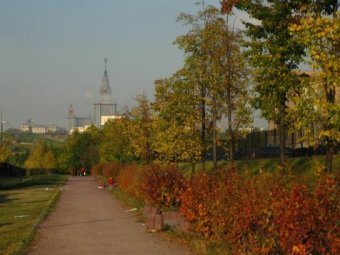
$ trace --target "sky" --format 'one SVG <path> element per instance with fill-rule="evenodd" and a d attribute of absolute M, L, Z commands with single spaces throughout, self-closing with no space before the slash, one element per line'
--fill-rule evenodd
<path fill-rule="evenodd" d="M 196 0 L 0 0 L 0 110 L 6 123 L 4 128 L 17 127 L 31 118 L 36 124 L 67 126 L 67 108 L 72 103 L 76 116 L 85 117 L 93 114 L 93 104 L 99 100 L 99 91 L 104 70 L 104 59 L 108 57 L 108 74 L 114 100 L 120 110 L 126 105 L 133 106 L 135 96 L 145 93 L 149 98 L 153 97 L 155 80 L 170 76 L 183 65 L 183 53 L 173 43 L 176 37 L 186 32 L 189 28 L 175 21 L 180 12 L 195 14 L 199 9 L 195 4 Z M 205 0 L 206 4 L 211 4 L 219 7 L 219 0 Z M 240 26 L 241 14 L 239 14 L 236 23 L 236 27 Z M 265 126 L 264 122 L 258 121 L 258 126 Z"/>

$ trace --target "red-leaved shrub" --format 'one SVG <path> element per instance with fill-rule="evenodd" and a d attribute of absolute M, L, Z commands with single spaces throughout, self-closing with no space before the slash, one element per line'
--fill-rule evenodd
<path fill-rule="evenodd" d="M 167 166 L 153 165 L 148 167 L 143 174 L 141 181 L 140 187 L 146 204 L 158 207 L 158 208 L 165 207 L 175 207 L 179 206 L 180 202 L 180 195 L 184 189 L 185 185 L 185 181 L 183 175 L 176 167 L 169 165 Z"/>
<path fill-rule="evenodd" d="M 99 176 L 103 174 L 102 170 L 103 168 L 103 164 L 96 164 L 92 166 L 91 171 L 91 175 L 96 176 L 94 177 Z"/>
<path fill-rule="evenodd" d="M 181 204 L 180 211 L 191 224 L 194 231 L 201 234 L 209 242 L 228 244 L 231 254 L 339 254 L 339 228 L 338 224 L 339 216 L 339 193 L 336 180 L 329 176 L 320 178 L 315 190 L 311 191 L 302 181 L 298 181 L 286 176 L 272 174 L 253 176 L 242 176 L 233 170 L 220 170 L 212 174 L 202 173 L 195 175 L 181 196 Z"/>
<path fill-rule="evenodd" d="M 145 167 L 133 164 L 128 164 L 130 165 L 124 165 L 121 169 L 117 178 L 117 182 L 120 189 L 120 190 L 129 195 L 138 199 L 143 200 L 143 195 L 142 197 L 140 185 L 141 179 L 145 170 Z"/>
<path fill-rule="evenodd" d="M 310 191 L 305 184 L 294 184 L 290 192 L 287 192 L 284 198 L 276 201 L 274 206 L 275 222 L 279 230 L 280 247 L 285 254 L 339 254 L 339 229 L 339 191 L 335 179 L 330 176 L 322 176 L 318 181 L 317 187 L 314 191 Z"/>
<path fill-rule="evenodd" d="M 300 177 L 293 177 L 282 174 L 265 173 L 254 176 L 242 175 L 238 173 L 236 169 L 220 170 L 210 173 L 203 171 L 196 173 L 189 182 L 185 180 L 181 171 L 173 166 L 159 166 L 131 165 L 123 166 L 115 165 L 104 165 L 103 172 L 105 176 L 117 177 L 118 184 L 121 190 L 130 195 L 144 200 L 146 204 L 160 208 L 167 207 L 179 207 L 180 213 L 191 223 L 191 229 L 202 236 L 207 243 L 223 243 L 231 254 L 288 254 L 292 255 L 313 254 L 340 254 L 339 221 L 339 190 L 338 179 L 328 175 L 320 176 L 314 188 Z"/>
<path fill-rule="evenodd" d="M 102 173 L 103 171 L 103 177 L 107 180 L 109 180 L 109 178 L 112 178 L 114 182 L 117 182 L 117 178 L 122 167 L 122 165 L 118 163 L 107 163 L 103 165 Z"/>

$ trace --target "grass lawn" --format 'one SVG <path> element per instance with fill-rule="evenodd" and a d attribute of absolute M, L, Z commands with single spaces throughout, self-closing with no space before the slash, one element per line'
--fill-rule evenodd
<path fill-rule="evenodd" d="M 324 164 L 325 160 L 325 156 L 312 156 L 308 157 L 299 157 L 287 158 L 287 168 L 290 173 L 307 177 L 315 177 L 319 171 L 323 171 Z M 262 171 L 265 172 L 274 172 L 278 170 L 279 164 L 279 158 L 268 158 L 266 159 L 237 160 L 235 162 L 237 169 L 241 172 L 248 171 L 248 173 L 255 175 Z M 338 173 L 340 170 L 340 154 L 333 156 L 333 173 Z M 191 176 L 192 172 L 191 165 L 187 163 L 180 163 L 180 168 L 184 170 L 186 176 Z M 218 161 L 218 168 L 228 168 L 230 165 L 230 161 Z M 211 161 L 207 161 L 205 166 L 207 170 L 213 170 L 213 164 Z M 196 166 L 196 172 L 203 168 L 203 164 L 199 163 Z"/>
<path fill-rule="evenodd" d="M 22 254 L 32 239 L 36 227 L 45 217 L 56 201 L 61 191 L 60 187 L 68 177 L 59 175 L 49 175 L 47 176 L 37 176 L 24 179 L 21 184 L 16 184 L 0 191 L 0 254 L 5 255 L 18 254 Z"/>

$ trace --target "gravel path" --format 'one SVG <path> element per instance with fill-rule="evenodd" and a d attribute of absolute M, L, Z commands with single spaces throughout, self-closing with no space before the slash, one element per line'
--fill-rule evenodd
<path fill-rule="evenodd" d="M 65 185 L 59 201 L 55 209 L 41 225 L 38 230 L 37 239 L 33 244 L 27 255 L 65 255 L 69 254 L 76 255 L 94 255 L 115 254 L 162 255 L 170 255 L 191 254 L 189 250 L 176 244 L 170 243 L 163 234 L 155 233 L 147 233 L 142 223 L 138 223 L 132 212 L 127 212 L 127 209 L 108 192 L 97 187 L 93 177 L 76 177 L 70 179 Z"/>

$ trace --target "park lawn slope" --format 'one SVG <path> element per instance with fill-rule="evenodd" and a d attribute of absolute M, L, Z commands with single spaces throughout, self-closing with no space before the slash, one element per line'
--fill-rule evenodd
<path fill-rule="evenodd" d="M 45 217 L 56 201 L 61 191 L 61 186 L 65 181 L 67 177 L 59 175 L 50 175 L 46 176 L 39 176 L 33 177 L 19 185 L 0 191 L 0 254 L 7 255 L 18 254 L 22 254 L 32 239 L 37 226 Z"/>
<path fill-rule="evenodd" d="M 321 170 L 322 172 L 325 165 L 325 156 L 311 156 L 309 157 L 298 157 L 288 158 L 286 163 L 287 167 L 286 171 L 294 175 L 309 177 L 314 178 Z M 239 172 L 242 173 L 247 172 L 252 175 L 256 175 L 261 172 L 276 172 L 279 168 L 279 162 L 280 162 L 278 158 L 266 158 L 264 159 L 236 160 L 235 165 Z M 333 156 L 333 173 L 338 173 L 340 170 L 340 154 Z M 191 164 L 187 163 L 180 163 L 179 167 L 183 170 L 187 176 L 191 176 Z M 231 165 L 230 161 L 218 161 L 218 169 L 228 169 Z M 213 163 L 210 161 L 206 161 L 206 169 L 211 171 L 213 168 Z M 203 167 L 201 163 L 197 163 L 196 166 L 196 170 L 202 169 Z"/>

